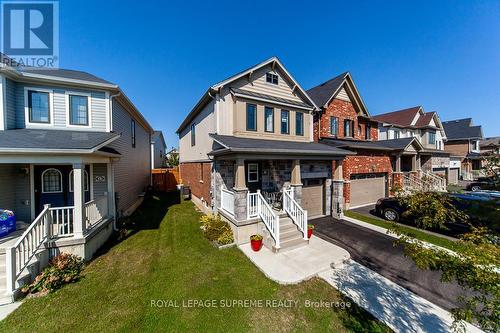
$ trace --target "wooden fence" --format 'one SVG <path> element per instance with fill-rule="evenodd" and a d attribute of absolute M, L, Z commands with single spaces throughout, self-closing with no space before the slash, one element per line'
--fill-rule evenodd
<path fill-rule="evenodd" d="M 153 184 L 154 190 L 162 192 L 173 191 L 177 189 L 176 187 L 179 182 L 179 173 L 178 168 L 174 168 L 170 169 L 152 169 Z"/>

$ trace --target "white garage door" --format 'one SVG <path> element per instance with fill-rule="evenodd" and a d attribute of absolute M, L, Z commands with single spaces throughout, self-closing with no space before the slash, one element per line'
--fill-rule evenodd
<path fill-rule="evenodd" d="M 351 176 L 350 191 L 350 207 L 360 206 L 367 204 L 375 203 L 377 200 L 386 196 L 386 174 L 356 174 Z"/>
<path fill-rule="evenodd" d="M 304 184 L 302 190 L 301 207 L 308 211 L 308 217 L 322 215 L 324 214 L 324 196 L 323 179 L 306 179 L 302 181 Z"/>
<path fill-rule="evenodd" d="M 448 183 L 453 184 L 458 184 L 459 176 L 459 168 L 450 168 L 449 170 L 448 179 Z"/>

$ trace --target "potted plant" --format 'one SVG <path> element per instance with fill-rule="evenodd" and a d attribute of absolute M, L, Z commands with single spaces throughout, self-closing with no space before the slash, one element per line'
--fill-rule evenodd
<path fill-rule="evenodd" d="M 314 225 L 308 224 L 308 238 L 310 239 L 313 233 L 314 227 Z"/>
<path fill-rule="evenodd" d="M 253 251 L 258 252 L 262 247 L 263 236 L 259 234 L 255 234 L 250 237 L 251 247 Z"/>

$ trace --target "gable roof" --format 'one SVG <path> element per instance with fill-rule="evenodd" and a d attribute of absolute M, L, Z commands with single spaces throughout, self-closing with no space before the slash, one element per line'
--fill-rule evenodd
<path fill-rule="evenodd" d="M 109 81 L 103 79 L 87 72 L 75 70 L 65 69 L 60 69 L 28 67 L 22 67 L 18 70 L 28 76 L 31 74 L 35 74 L 51 76 L 67 79 L 79 80 L 105 84 L 116 85 Z"/>
<path fill-rule="evenodd" d="M 311 108 L 317 109 L 316 105 L 306 92 L 300 85 L 291 75 L 286 69 L 279 59 L 275 56 L 270 58 L 233 75 L 209 87 L 183 121 L 175 133 L 180 133 L 194 118 L 201 110 L 206 105 L 213 99 L 213 95 L 217 93 L 222 88 L 228 84 L 237 80 L 240 78 L 252 73 L 258 69 L 271 64 L 278 67 L 285 75 L 287 79 L 293 83 L 295 88 L 297 88 L 309 103 Z"/>
<path fill-rule="evenodd" d="M 483 137 L 482 130 L 481 126 L 472 126 L 472 118 L 466 118 L 464 119 L 460 119 L 448 121 L 443 122 L 442 124 L 446 134 L 448 141 L 453 140 L 476 139 L 482 139 Z"/>
<path fill-rule="evenodd" d="M 500 146 L 500 138 L 498 135 L 497 137 L 493 137 L 483 138 L 485 139 L 480 142 L 480 147 L 496 147 Z"/>
<path fill-rule="evenodd" d="M 321 108 L 326 108 L 331 100 L 336 96 L 341 89 L 345 85 L 349 94 L 354 97 L 355 103 L 361 111 L 364 114 L 369 117 L 369 114 L 365 104 L 355 85 L 353 80 L 349 72 L 345 72 L 319 85 L 314 87 L 307 90 L 307 94 L 313 99 L 317 106 Z"/>
<path fill-rule="evenodd" d="M 373 116 L 374 119 L 383 122 L 389 123 L 406 127 L 412 125 L 412 122 L 416 115 L 423 108 L 420 106 L 413 107 L 386 113 Z"/>

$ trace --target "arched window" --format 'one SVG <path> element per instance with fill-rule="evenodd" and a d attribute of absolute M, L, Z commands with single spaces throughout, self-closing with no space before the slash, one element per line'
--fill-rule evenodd
<path fill-rule="evenodd" d="M 84 171 L 84 191 L 89 191 L 89 178 L 88 174 L 86 170 L 82 170 Z M 71 170 L 69 174 L 69 191 L 72 192 L 74 191 L 73 180 L 73 170 Z"/>
<path fill-rule="evenodd" d="M 52 168 L 45 170 L 42 174 L 42 193 L 61 193 L 62 191 L 62 175 L 60 171 L 56 169 Z"/>

